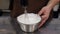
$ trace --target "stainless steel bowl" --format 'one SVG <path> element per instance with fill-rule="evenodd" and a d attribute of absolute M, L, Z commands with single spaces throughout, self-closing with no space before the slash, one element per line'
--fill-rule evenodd
<path fill-rule="evenodd" d="M 38 29 L 39 22 L 41 21 L 41 17 L 40 16 L 36 14 L 33 14 L 34 15 L 33 17 L 33 19 L 35 15 L 36 17 L 37 15 L 38 21 L 35 22 L 37 23 L 28 24 L 22 21 L 21 23 L 22 18 L 21 20 L 20 17 L 21 15 L 17 17 L 17 20 L 20 25 L 21 29 L 26 32 L 33 32 L 37 29 Z M 29 14 L 32 14 L 32 13 L 28 13 L 31 17 L 31 15 Z M 24 14 L 23 13 L 23 15 L 24 15 Z M 29 23 L 30 23 L 30 22 L 29 21 Z"/>
<path fill-rule="evenodd" d="M 28 32 L 34 32 L 37 28 L 38 30 L 38 25 L 40 24 L 36 23 L 38 24 L 31 24 L 29 25 L 20 23 L 20 26 L 23 31 Z"/>

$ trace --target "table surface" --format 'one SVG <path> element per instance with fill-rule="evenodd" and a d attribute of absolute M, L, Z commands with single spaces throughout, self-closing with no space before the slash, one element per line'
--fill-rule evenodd
<path fill-rule="evenodd" d="M 47 25 L 46 26 L 46 27 L 41 28 L 34 32 L 30 33 L 23 32 L 20 27 L 15 18 L 5 17 L 0 17 L 0 34 L 60 34 L 60 23 L 59 19 L 53 19 L 53 21 L 52 21 Z"/>

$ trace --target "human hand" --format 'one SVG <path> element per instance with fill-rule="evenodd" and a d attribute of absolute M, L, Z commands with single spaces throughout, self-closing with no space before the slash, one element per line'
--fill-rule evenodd
<path fill-rule="evenodd" d="M 39 27 L 43 26 L 43 25 L 49 17 L 51 10 L 51 8 L 47 6 L 43 7 L 38 13 L 41 17 L 42 19 L 40 25 L 39 23 Z"/>

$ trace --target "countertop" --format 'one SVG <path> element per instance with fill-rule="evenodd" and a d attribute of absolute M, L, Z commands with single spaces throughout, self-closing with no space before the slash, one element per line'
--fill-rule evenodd
<path fill-rule="evenodd" d="M 11 18 L 7 16 L 5 17 L 0 17 L 0 34 L 60 34 L 60 19 L 59 18 L 57 19 L 52 19 L 52 21 L 46 24 L 47 25 L 39 29 L 34 32 L 30 33 L 25 33 L 27 32 L 22 31 L 18 23 L 15 18 Z"/>
<path fill-rule="evenodd" d="M 60 22 L 59 19 L 51 19 L 54 21 L 47 21 L 45 25 L 41 28 L 37 30 L 34 32 L 29 33 L 22 31 L 16 19 L 12 18 L 12 21 L 14 25 L 12 26 L 16 26 L 14 27 L 15 29 L 17 34 L 60 34 L 60 26 L 59 28 L 60 24 L 60 23 L 57 22 Z M 56 22 L 56 20 L 57 20 L 57 21 Z M 53 22 L 53 23 L 52 24 L 52 22 Z M 14 24 L 14 23 L 15 23 L 16 24 Z"/>

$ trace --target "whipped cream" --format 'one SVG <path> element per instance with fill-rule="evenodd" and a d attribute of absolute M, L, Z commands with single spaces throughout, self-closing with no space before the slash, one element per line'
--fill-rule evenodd
<path fill-rule="evenodd" d="M 20 23 L 27 24 L 35 24 L 40 22 L 41 21 L 41 17 L 39 15 L 32 13 L 27 13 L 27 15 L 23 14 L 17 17 L 17 21 Z"/>

